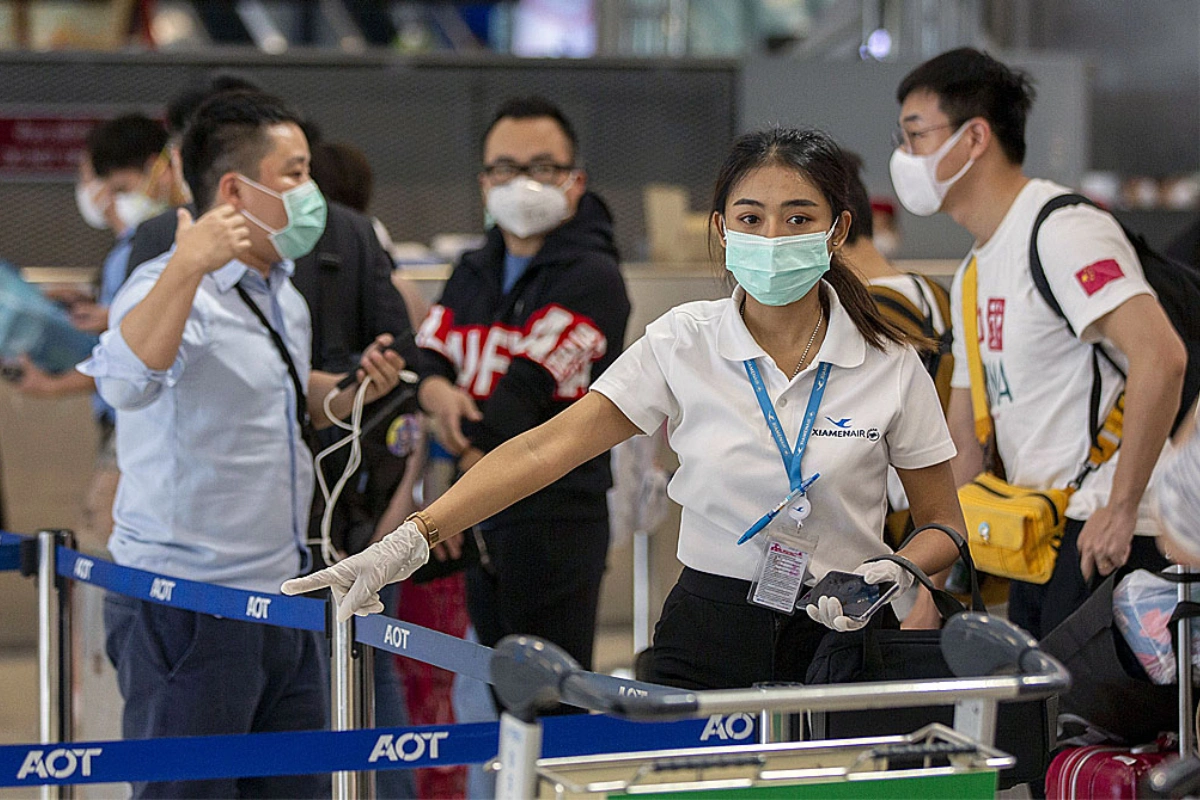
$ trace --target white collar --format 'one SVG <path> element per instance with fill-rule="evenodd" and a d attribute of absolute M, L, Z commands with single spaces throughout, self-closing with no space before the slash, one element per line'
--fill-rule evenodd
<path fill-rule="evenodd" d="M 850 368 L 859 366 L 864 362 L 867 343 L 842 305 L 833 287 L 826 281 L 822 280 L 820 285 L 824 287 L 829 304 L 829 317 L 827 333 L 818 354 L 804 371 L 819 362 L 829 362 L 837 367 Z M 718 325 L 717 336 L 717 352 L 722 358 L 741 362 L 768 355 L 750 333 L 739 311 L 745 296 L 745 290 L 738 285 L 726 304 Z"/>

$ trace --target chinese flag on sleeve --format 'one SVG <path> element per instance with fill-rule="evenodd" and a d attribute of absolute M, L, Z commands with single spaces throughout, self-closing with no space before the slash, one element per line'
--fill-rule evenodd
<path fill-rule="evenodd" d="M 1118 262 L 1112 259 L 1105 259 L 1089 265 L 1078 271 L 1075 276 L 1086 295 L 1090 297 L 1110 282 L 1123 277 L 1123 272 Z"/>

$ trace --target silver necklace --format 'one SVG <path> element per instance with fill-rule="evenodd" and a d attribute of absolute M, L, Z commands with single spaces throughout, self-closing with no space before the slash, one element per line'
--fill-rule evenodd
<path fill-rule="evenodd" d="M 794 380 L 802 370 L 817 336 L 823 321 L 823 306 L 819 310 L 819 317 L 800 359 L 790 379 Z M 739 313 L 744 322 L 745 302 L 744 297 L 739 306 Z"/>

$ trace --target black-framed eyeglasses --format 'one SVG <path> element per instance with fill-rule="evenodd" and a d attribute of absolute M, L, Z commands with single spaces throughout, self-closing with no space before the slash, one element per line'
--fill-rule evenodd
<path fill-rule="evenodd" d="M 535 181 L 547 184 L 555 182 L 564 173 L 569 172 L 575 168 L 573 164 L 561 164 L 553 162 L 537 162 L 523 166 L 507 160 L 483 166 L 482 173 L 490 179 L 501 183 L 509 181 L 523 174 Z"/>
<path fill-rule="evenodd" d="M 948 122 L 947 123 L 935 125 L 919 130 L 908 131 L 899 125 L 892 131 L 891 140 L 893 148 L 902 148 L 911 153 L 916 142 L 926 135 L 938 130 L 955 127 L 954 123 Z"/>

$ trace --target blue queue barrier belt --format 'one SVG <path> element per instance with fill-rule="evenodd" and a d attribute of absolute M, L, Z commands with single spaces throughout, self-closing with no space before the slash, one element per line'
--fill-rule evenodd
<path fill-rule="evenodd" d="M 106 560 L 83 555 L 71 549 L 59 546 L 57 550 L 57 575 L 92 584 L 129 597 L 216 616 L 289 628 L 322 632 L 326 631 L 326 602 L 322 600 L 248 591 L 159 575 L 146 571 L 120 566 Z"/>
<path fill-rule="evenodd" d="M 26 536 L 5 531 L 0 531 L 0 572 L 19 570 L 22 565 L 21 544 L 32 541 L 32 537 Z"/>
<path fill-rule="evenodd" d="M 491 648 L 379 614 L 357 618 L 355 625 L 355 640 L 360 643 L 418 660 L 490 684 L 490 661 L 493 652 Z M 615 696 L 632 695 L 645 696 L 666 690 L 673 693 L 677 690 L 660 686 L 593 672 L 590 685 Z"/>
<path fill-rule="evenodd" d="M 383 615 L 376 614 L 355 619 L 355 640 L 373 647 L 413 658 L 425 663 L 490 684 L 490 661 L 492 654 L 491 648 Z"/>
<path fill-rule="evenodd" d="M 102 742 L 0 746 L 0 786 L 157 781 L 297 774 L 485 763 L 498 753 L 498 722 L 446 726 L 189 737 Z M 325 632 L 327 601 L 246 591 L 170 577 L 122 566 L 60 546 L 56 548 L 57 574 L 134 598 L 208 614 L 278 626 Z M 595 714 L 546 718 L 543 757 L 588 755 L 611 752 L 694 747 L 750 740 L 757 725 L 749 713 L 669 722 L 634 722 Z M 491 648 L 380 614 L 355 619 L 356 641 L 419 660 L 490 684 Z M 663 687 L 609 676 L 592 676 L 617 694 L 648 693 Z M 31 538 L 0 532 L 0 567 Z"/>
<path fill-rule="evenodd" d="M 371 729 L 337 732 L 317 731 L 54 744 L 0 745 L 0 787 L 65 784 L 168 781 L 426 767 L 484 763 L 496 757 L 499 746 L 498 722 L 453 725 Z M 599 715 L 544 718 L 543 758 L 682 748 L 753 741 L 754 721 L 748 713 L 660 723 L 634 722 Z"/>

